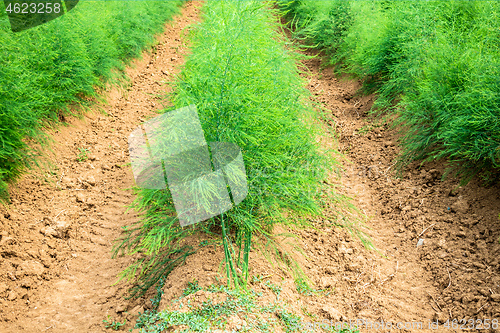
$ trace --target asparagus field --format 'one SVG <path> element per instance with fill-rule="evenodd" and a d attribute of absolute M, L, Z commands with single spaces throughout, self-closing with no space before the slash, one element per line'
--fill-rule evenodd
<path fill-rule="evenodd" d="M 495 332 L 500 316 L 500 221 L 498 71 L 499 4 L 492 1 L 264 1 L 252 0 L 99 2 L 69 0 L 53 3 L 43 2 L 42 7 L 64 11 L 23 17 L 21 0 L 7 0 L 0 4 L 0 182 L 3 200 L 0 209 L 0 332 L 268 332 L 443 332 L 462 328 Z"/>

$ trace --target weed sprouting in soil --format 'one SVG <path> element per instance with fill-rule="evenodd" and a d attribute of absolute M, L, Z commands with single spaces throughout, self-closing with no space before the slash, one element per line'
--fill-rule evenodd
<path fill-rule="evenodd" d="M 78 148 L 79 152 L 77 157 L 77 161 L 79 162 L 83 162 L 87 160 L 88 158 L 88 154 L 90 151 L 89 149 L 85 148 Z"/>
<path fill-rule="evenodd" d="M 186 296 L 187 296 L 196 292 L 201 289 L 203 288 L 199 287 L 198 283 L 195 279 L 193 282 L 188 282 L 188 287 L 183 291 L 183 295 Z"/>
<path fill-rule="evenodd" d="M 299 293 L 307 296 L 316 295 L 324 291 L 322 290 L 317 290 L 311 287 L 304 278 L 300 277 L 296 279 L 295 280 L 296 288 Z"/>
<path fill-rule="evenodd" d="M 111 328 L 111 329 L 116 331 L 121 329 L 122 326 L 126 325 L 127 320 L 125 319 L 126 320 L 122 323 L 118 321 L 113 320 L 112 316 L 110 315 L 108 315 L 107 319 L 104 319 L 103 322 L 105 324 L 105 328 Z"/>

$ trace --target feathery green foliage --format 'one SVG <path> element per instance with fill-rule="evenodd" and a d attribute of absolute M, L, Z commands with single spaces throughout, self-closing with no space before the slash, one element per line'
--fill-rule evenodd
<path fill-rule="evenodd" d="M 335 1 L 284 1 L 279 2 L 281 7 L 293 21 L 297 36 L 325 50 L 332 58 L 332 62 L 343 61 L 343 70 L 364 79 L 370 91 L 376 91 L 379 95 L 374 106 L 376 112 L 389 111 L 398 115 L 395 125 L 401 129 L 403 151 L 400 158 L 400 167 L 416 159 L 431 160 L 448 159 L 451 171 L 460 176 L 465 183 L 478 173 L 491 176 L 498 173 L 500 165 L 500 51 L 499 47 L 500 5 L 497 1 Z"/>
<path fill-rule="evenodd" d="M 34 143 L 47 144 L 47 138 L 42 132 L 42 128 L 58 122 L 65 115 L 71 114 L 67 105 L 75 104 L 86 105 L 88 96 L 95 96 L 95 87 L 101 87 L 112 78 L 120 75 L 114 70 L 123 68 L 123 61 L 140 55 L 140 51 L 153 41 L 153 34 L 163 29 L 163 23 L 177 11 L 180 1 L 130 2 L 80 1 L 77 7 L 67 14 L 50 22 L 19 33 L 12 33 L 2 1 L 0 5 L 0 191 L 6 190 L 8 182 L 16 179 L 24 169 L 35 165 L 41 152 Z"/>
<path fill-rule="evenodd" d="M 297 66 L 297 54 L 278 31 L 280 27 L 268 2 L 256 1 L 207 1 L 204 6 L 204 14 L 191 39 L 192 49 L 175 84 L 172 100 L 176 108 L 196 104 L 207 142 L 227 142 L 237 144 L 241 149 L 245 163 L 249 192 L 244 201 L 229 211 L 216 218 L 183 229 L 177 223 L 169 190 L 140 190 L 135 208 L 144 212 L 145 219 L 133 230 L 129 228 L 117 250 L 129 246 L 129 251 L 143 251 L 152 257 L 160 253 L 168 256 L 179 247 L 183 239 L 191 233 L 200 230 L 222 237 L 222 243 L 225 254 L 225 270 L 229 281 L 236 286 L 245 285 L 247 280 L 249 254 L 252 247 L 260 247 L 265 253 L 272 253 L 287 265 L 294 265 L 289 255 L 277 245 L 273 225 L 298 226 L 311 225 L 308 216 L 322 214 L 325 202 L 345 204 L 345 198 L 326 191 L 323 182 L 336 163 L 331 152 L 322 151 L 315 142 L 318 134 L 313 123 L 314 112 L 307 102 L 310 93 L 305 88 L 305 81 L 300 78 Z M 142 266 L 138 282 L 155 273 L 146 266 Z M 336 216 L 329 216 L 336 223 Z M 125 274 L 134 273 L 129 269 Z"/>

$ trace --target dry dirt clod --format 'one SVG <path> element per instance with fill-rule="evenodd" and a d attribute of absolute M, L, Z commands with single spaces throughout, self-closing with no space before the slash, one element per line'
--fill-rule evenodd
<path fill-rule="evenodd" d="M 326 314 L 329 320 L 338 321 L 342 320 L 343 317 L 341 313 L 336 309 L 329 305 L 325 305 L 320 309 Z"/>
<path fill-rule="evenodd" d="M 449 315 L 443 312 L 436 312 L 434 315 L 433 320 L 437 320 L 441 324 L 446 322 L 449 318 Z"/>
<path fill-rule="evenodd" d="M 140 312 L 141 313 L 145 313 L 143 312 L 145 311 L 143 306 L 142 305 L 138 305 L 133 308 L 133 309 L 129 311 L 129 314 L 133 316 L 138 316 Z"/>
<path fill-rule="evenodd" d="M 0 246 L 5 245 L 11 245 L 15 243 L 15 239 L 11 237 L 6 236 L 2 236 L 0 239 Z"/>
<path fill-rule="evenodd" d="M 319 282 L 320 288 L 324 289 L 332 287 L 332 288 L 335 287 L 336 279 L 335 277 L 325 276 L 324 276 L 320 278 L 320 284 Z"/>
<path fill-rule="evenodd" d="M 28 291 L 24 288 L 19 288 L 18 298 L 23 299 L 28 299 Z"/>
<path fill-rule="evenodd" d="M 129 306 L 125 303 L 120 303 L 116 308 L 116 313 L 121 313 L 127 311 L 127 306 Z"/>
<path fill-rule="evenodd" d="M 38 262 L 31 260 L 27 261 L 25 261 L 20 264 L 16 272 L 16 275 L 22 276 L 23 275 L 30 276 L 32 275 L 37 276 L 41 276 L 44 272 L 44 266 Z"/>
<path fill-rule="evenodd" d="M 2 282 L 0 282 L 0 296 L 4 294 L 5 292 L 9 290 L 9 288 L 7 284 Z"/>
<path fill-rule="evenodd" d="M 463 214 L 467 213 L 468 210 L 470 206 L 466 199 L 459 197 L 459 199 L 452 204 L 450 208 L 453 210 L 451 211 L 457 212 Z"/>
<path fill-rule="evenodd" d="M 70 185 L 72 185 L 74 183 L 74 179 L 69 177 L 63 177 L 62 179 L 62 183 L 67 186 Z"/>
<path fill-rule="evenodd" d="M 11 290 L 8 294 L 7 299 L 10 301 L 15 301 L 13 300 L 17 299 L 18 295 L 17 294 L 14 290 Z"/>
<path fill-rule="evenodd" d="M 82 192 L 80 190 L 79 193 L 76 194 L 76 202 L 85 203 L 86 199 L 86 197 L 84 193 L 80 193 Z"/>
<path fill-rule="evenodd" d="M 96 185 L 96 181 L 94 177 L 95 176 L 91 176 L 91 175 L 87 177 L 86 176 L 85 180 L 89 185 L 94 186 Z"/>
<path fill-rule="evenodd" d="M 51 226 L 45 226 L 47 227 L 42 227 L 39 232 L 48 237 L 56 237 L 57 235 L 57 233 L 55 229 Z"/>
<path fill-rule="evenodd" d="M 71 226 L 71 223 L 65 220 L 60 220 L 58 221 L 57 221 L 54 227 L 54 228 L 56 232 L 56 237 L 61 238 L 67 238 L 68 236 L 68 232 Z"/>

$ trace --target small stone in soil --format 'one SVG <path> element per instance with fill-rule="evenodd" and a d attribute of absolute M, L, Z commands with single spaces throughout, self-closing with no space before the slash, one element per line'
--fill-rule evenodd
<path fill-rule="evenodd" d="M 64 220 L 58 220 L 55 225 L 54 228 L 56 232 L 56 237 L 61 238 L 66 238 L 68 234 L 69 229 L 71 225 L 70 223 Z"/>
<path fill-rule="evenodd" d="M 0 283 L 0 294 L 3 294 L 4 292 L 9 290 L 9 289 L 8 285 L 4 283 Z"/>
<path fill-rule="evenodd" d="M 86 198 L 84 194 L 80 192 L 81 193 L 77 193 L 76 196 L 76 201 L 79 202 L 84 203 Z"/>
<path fill-rule="evenodd" d="M 63 177 L 62 180 L 63 183 L 67 184 L 71 184 L 75 181 L 72 178 L 68 177 Z"/>
<path fill-rule="evenodd" d="M 122 303 L 118 305 L 116 309 L 116 313 L 118 313 L 125 312 L 127 309 L 127 304 L 123 303 Z"/>
<path fill-rule="evenodd" d="M 143 306 L 139 305 L 138 305 L 135 307 L 130 311 L 129 312 L 132 316 L 136 316 L 140 313 L 144 313 L 144 311 L 145 311 Z"/>
<path fill-rule="evenodd" d="M 89 185 L 94 186 L 95 186 L 96 182 L 95 178 L 92 176 L 88 176 L 85 180 Z"/>
<path fill-rule="evenodd" d="M 439 323 L 444 323 L 449 319 L 447 315 L 445 313 L 441 312 L 436 312 L 433 319 L 439 321 Z"/>
<path fill-rule="evenodd" d="M 337 321 L 341 320 L 343 316 L 342 315 L 338 310 L 329 305 L 326 305 L 322 307 L 322 311 L 328 316 L 328 319 L 332 320 Z"/>

